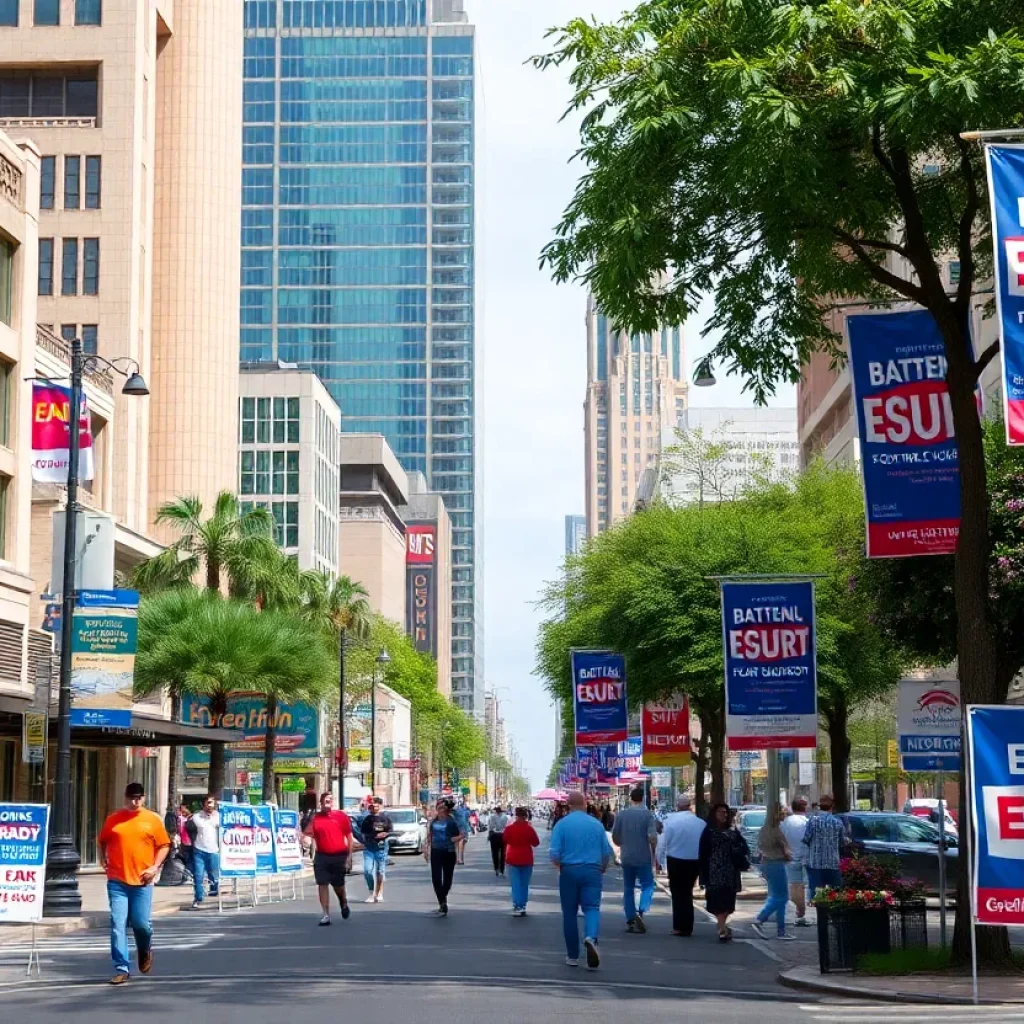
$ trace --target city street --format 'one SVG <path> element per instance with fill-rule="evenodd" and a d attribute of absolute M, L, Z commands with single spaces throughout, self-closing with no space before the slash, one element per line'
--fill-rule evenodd
<path fill-rule="evenodd" d="M 331 928 L 318 928 L 319 910 L 309 884 L 305 901 L 217 915 L 216 911 L 186 912 L 156 920 L 155 967 L 149 978 L 135 974 L 127 987 L 113 990 L 105 983 L 111 971 L 105 932 L 99 930 L 42 941 L 42 979 L 24 981 L 26 950 L 5 948 L 0 953 L 0 985 L 6 1018 L 56 1023 L 72 1014 L 82 1024 L 176 1015 L 190 998 L 200 997 L 207 1022 L 312 1022 L 337 1017 L 339 1010 L 374 1024 L 415 1018 L 417 1022 L 559 1020 L 584 1020 L 594 1024 L 630 1019 L 669 1019 L 685 1004 L 687 1014 L 716 1024 L 737 1021 L 964 1021 L 1005 1019 L 1005 1011 L 844 1005 L 786 991 L 775 981 L 778 964 L 746 941 L 719 946 L 711 923 L 699 914 L 696 934 L 689 940 L 671 937 L 667 898 L 658 894 L 646 936 L 625 934 L 618 898 L 619 871 L 608 871 L 602 926 L 602 967 L 597 973 L 565 966 L 553 869 L 540 862 L 527 919 L 510 917 L 506 882 L 494 878 L 483 838 L 470 842 L 467 866 L 457 869 L 447 920 L 430 917 L 434 905 L 427 867 L 420 858 L 397 857 L 383 905 L 367 905 L 361 872 L 351 878 L 352 917 L 344 923 L 336 913 Z"/>

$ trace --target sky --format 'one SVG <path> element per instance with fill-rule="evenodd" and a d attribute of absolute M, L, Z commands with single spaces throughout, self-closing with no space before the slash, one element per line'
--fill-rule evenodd
<path fill-rule="evenodd" d="M 575 187 L 582 165 L 569 162 L 578 142 L 575 120 L 559 122 L 570 95 L 566 69 L 540 72 L 523 62 L 546 49 L 545 30 L 583 15 L 612 21 L 629 5 L 623 0 L 465 0 L 470 19 L 478 28 L 478 374 L 482 375 L 483 490 L 484 667 L 488 690 L 494 690 L 533 787 L 543 785 L 555 751 L 554 709 L 542 680 L 533 674 L 535 641 L 542 614 L 535 604 L 546 582 L 557 577 L 564 555 L 564 515 L 584 512 L 583 404 L 586 382 L 585 290 L 577 285 L 555 285 L 537 261 Z M 691 389 L 691 405 L 750 406 L 739 380 L 722 378 L 714 389 Z M 708 310 L 702 308 L 684 328 L 691 368 L 714 342 L 699 337 Z M 794 405 L 793 388 L 782 388 L 772 405 Z"/>

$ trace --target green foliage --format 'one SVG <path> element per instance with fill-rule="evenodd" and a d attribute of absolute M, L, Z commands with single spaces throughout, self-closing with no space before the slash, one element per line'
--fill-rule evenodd
<path fill-rule="evenodd" d="M 543 260 L 560 281 L 582 276 L 607 314 L 631 331 L 684 321 L 705 293 L 715 300 L 706 331 L 720 334 L 712 354 L 743 375 L 760 400 L 781 379 L 794 382 L 813 349 L 836 350 L 837 341 L 821 318 L 822 302 L 841 295 L 902 296 L 925 305 L 938 317 L 963 316 L 975 279 L 989 272 L 991 252 L 982 161 L 958 133 L 978 126 L 1007 128 L 1024 124 L 1024 53 L 1019 6 L 1008 0 L 821 0 L 812 4 L 767 0 L 648 0 L 610 26 L 577 19 L 556 31 L 553 51 L 534 60 L 539 67 L 568 65 L 574 91 L 572 109 L 583 112 L 580 157 L 587 167 Z M 957 295 L 947 297 L 935 259 L 952 250 L 962 261 Z M 891 253 L 907 258 L 914 273 L 894 274 L 883 263 Z"/>

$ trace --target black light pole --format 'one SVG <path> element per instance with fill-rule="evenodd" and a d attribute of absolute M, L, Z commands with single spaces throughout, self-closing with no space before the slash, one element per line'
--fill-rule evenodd
<path fill-rule="evenodd" d="M 80 439 L 81 392 L 86 359 L 79 337 L 71 340 L 71 391 L 69 405 L 68 471 L 64 536 L 57 742 L 57 759 L 46 867 L 43 912 L 46 917 L 77 916 L 81 913 L 81 896 L 76 875 L 81 860 L 74 841 L 72 822 L 73 793 L 71 771 L 71 675 L 73 614 L 77 595 L 75 587 Z M 136 367 L 130 374 L 102 357 L 90 355 L 87 360 L 102 363 L 128 378 L 121 393 L 132 396 L 148 395 L 149 391 L 134 360 L 126 360 Z"/>
<path fill-rule="evenodd" d="M 346 628 L 342 627 L 339 634 L 339 737 L 337 751 L 337 755 L 339 782 L 339 797 L 338 801 L 339 809 L 344 810 L 345 773 L 346 769 L 347 753 L 345 729 L 345 664 Z"/>
<path fill-rule="evenodd" d="M 379 665 L 385 668 L 392 661 L 386 650 L 382 649 L 375 660 L 372 676 L 371 701 L 371 749 L 370 772 L 370 783 L 371 797 L 375 795 L 376 773 L 376 714 L 377 666 Z"/>

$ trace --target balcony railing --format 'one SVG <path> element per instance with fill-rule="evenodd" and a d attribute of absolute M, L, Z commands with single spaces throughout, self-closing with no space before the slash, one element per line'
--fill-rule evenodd
<path fill-rule="evenodd" d="M 0 196 L 7 200 L 21 210 L 23 176 L 21 170 L 4 156 L 0 155 Z"/>
<path fill-rule="evenodd" d="M 70 368 L 71 360 L 71 345 L 69 341 L 55 335 L 41 325 L 37 325 L 36 339 L 37 346 L 63 362 Z M 109 371 L 101 367 L 87 367 L 84 374 L 90 383 L 107 394 L 114 395 L 113 377 Z"/>
<path fill-rule="evenodd" d="M 6 117 L 0 118 L 0 128 L 7 129 L 32 129 L 64 128 L 71 127 L 95 128 L 98 120 L 95 116 L 84 117 L 50 116 L 26 116 L 24 117 Z"/>

